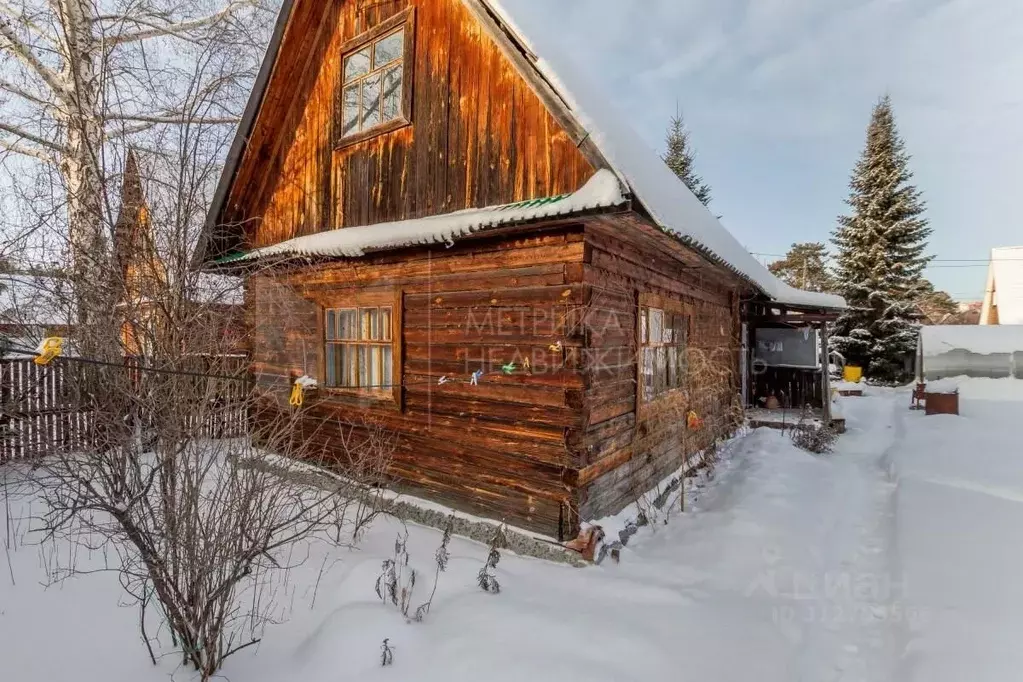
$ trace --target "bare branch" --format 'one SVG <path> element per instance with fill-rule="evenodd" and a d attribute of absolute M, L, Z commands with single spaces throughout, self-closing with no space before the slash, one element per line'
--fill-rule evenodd
<path fill-rule="evenodd" d="M 66 153 L 67 149 L 58 143 L 51 141 L 28 132 L 20 127 L 0 122 L 0 131 L 9 133 L 22 139 L 60 153 Z"/>
<path fill-rule="evenodd" d="M 128 136 L 144 132 L 151 129 L 157 125 L 157 123 L 142 123 L 132 126 L 125 126 L 117 130 L 104 132 L 105 139 L 109 141 L 116 140 Z"/>
<path fill-rule="evenodd" d="M 163 36 L 175 37 L 186 40 L 191 39 L 187 34 L 191 31 L 211 25 L 230 17 L 236 12 L 246 7 L 250 7 L 256 5 L 256 0 L 231 0 L 227 7 L 220 11 L 197 19 L 161 24 L 155 21 L 151 22 L 144 20 L 139 17 L 103 17 L 108 21 L 128 21 L 148 28 L 132 33 L 128 33 L 108 38 L 107 43 L 111 45 L 118 45 L 140 41 Z"/>
<path fill-rule="evenodd" d="M 3 39 L 0 43 L 0 47 L 7 46 L 17 58 L 39 76 L 54 94 L 64 99 L 67 95 L 68 89 L 60 76 L 44 64 L 35 54 L 30 47 L 19 38 L 10 21 L 4 16 L 0 14 L 0 35 Z"/>
<path fill-rule="evenodd" d="M 31 157 L 38 159 L 47 163 L 55 163 L 54 157 L 46 151 L 26 146 L 15 141 L 0 138 L 0 148 L 14 153 Z"/>
<path fill-rule="evenodd" d="M 5 15 L 16 21 L 30 31 L 36 36 L 50 41 L 50 38 L 42 28 L 25 13 L 24 9 L 15 7 L 5 0 L 0 0 L 0 14 Z"/>
<path fill-rule="evenodd" d="M 173 114 L 155 115 L 114 115 L 106 117 L 108 121 L 121 121 L 154 124 L 204 124 L 208 125 L 229 124 L 236 124 L 240 121 L 240 117 L 215 117 L 207 118 L 199 116 L 194 116 L 186 112 Z"/>
<path fill-rule="evenodd" d="M 0 78 L 0 89 L 22 98 L 28 101 L 41 106 L 49 106 L 53 103 L 48 102 L 36 95 L 27 91 L 11 82 Z"/>

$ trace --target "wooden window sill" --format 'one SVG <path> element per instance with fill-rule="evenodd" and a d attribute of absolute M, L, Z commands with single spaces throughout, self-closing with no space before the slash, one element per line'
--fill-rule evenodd
<path fill-rule="evenodd" d="M 366 407 L 389 407 L 397 410 L 399 406 L 394 390 L 382 390 L 376 391 L 330 387 L 321 387 L 318 392 L 321 399 L 340 401 Z"/>
<path fill-rule="evenodd" d="M 411 121 L 403 117 L 398 118 L 357 133 L 354 133 L 337 141 L 334 147 L 334 151 L 339 151 L 370 139 L 396 131 L 411 125 Z"/>

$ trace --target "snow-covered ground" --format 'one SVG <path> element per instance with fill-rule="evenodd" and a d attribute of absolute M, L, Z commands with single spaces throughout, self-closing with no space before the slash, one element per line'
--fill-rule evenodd
<path fill-rule="evenodd" d="M 291 612 L 285 623 L 271 627 L 262 643 L 231 658 L 224 673 L 232 681 L 452 680 L 800 680 L 941 681 L 1018 679 L 1023 657 L 1014 635 L 1023 629 L 1023 462 L 1018 444 L 1023 406 L 1023 382 L 970 380 L 961 384 L 962 417 L 924 415 L 909 411 L 910 393 L 867 387 L 867 397 L 842 400 L 849 428 L 832 455 L 816 457 L 793 448 L 784 434 L 762 428 L 734 445 L 686 512 L 665 526 L 643 528 L 623 552 L 621 563 L 580 569 L 505 554 L 497 568 L 501 594 L 485 594 L 475 584 L 487 548 L 456 538 L 431 611 L 424 623 L 410 623 L 375 598 L 374 583 L 402 525 L 390 519 L 377 522 L 356 551 L 340 551 L 313 544 L 307 561 L 293 571 L 278 601 Z M 137 635 L 138 610 L 120 607 L 116 574 L 94 573 L 46 589 L 39 551 L 25 545 L 9 553 L 10 567 L 0 565 L 0 678 L 13 680 L 150 681 L 191 678 L 170 656 L 154 670 Z M 422 570 L 414 603 L 428 597 L 440 532 L 410 525 L 410 562 Z M 387 637 L 394 648 L 394 666 L 379 667 L 380 644 Z M 30 500 L 19 500 L 11 515 L 23 514 Z"/>

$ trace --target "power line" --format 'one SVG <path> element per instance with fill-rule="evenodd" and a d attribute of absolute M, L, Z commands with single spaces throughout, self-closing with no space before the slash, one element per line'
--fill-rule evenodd
<path fill-rule="evenodd" d="M 965 263 L 981 263 L 985 265 L 989 264 L 994 261 L 1001 262 L 1023 262 L 1023 258 L 1005 258 L 965 259 L 942 259 L 936 258 L 928 260 L 929 262 Z M 758 256 L 786 258 L 788 254 L 771 253 L 755 252 L 751 252 L 751 255 Z"/>
<path fill-rule="evenodd" d="M 976 264 L 948 265 L 928 265 L 926 269 L 960 268 L 986 268 L 990 266 L 987 262 L 982 264 L 978 263 Z"/>

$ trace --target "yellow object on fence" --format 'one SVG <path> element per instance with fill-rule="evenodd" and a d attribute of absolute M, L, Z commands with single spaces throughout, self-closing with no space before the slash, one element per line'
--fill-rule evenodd
<path fill-rule="evenodd" d="M 293 389 L 290 397 L 289 404 L 293 407 L 301 407 L 304 399 L 304 387 L 301 383 L 296 381 L 293 386 Z"/>
<path fill-rule="evenodd" d="M 34 360 L 35 364 L 43 366 L 48 365 L 52 360 L 61 355 L 63 348 L 64 339 L 59 337 L 47 337 L 40 345 L 37 350 L 38 355 Z"/>
<path fill-rule="evenodd" d="M 843 374 L 843 379 L 848 382 L 853 383 L 859 383 L 862 378 L 862 368 L 854 365 L 848 365 L 844 367 Z"/>

